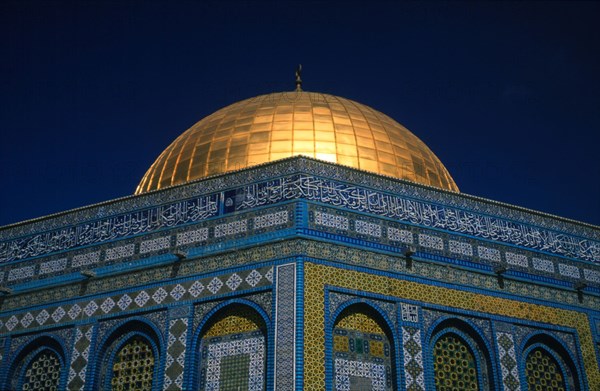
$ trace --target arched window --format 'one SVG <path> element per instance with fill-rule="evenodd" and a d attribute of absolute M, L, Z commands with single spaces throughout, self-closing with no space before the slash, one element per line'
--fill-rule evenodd
<path fill-rule="evenodd" d="M 549 335 L 543 334 L 538 334 L 529 339 L 526 344 L 523 355 L 524 359 L 524 373 L 527 384 L 528 391 L 558 391 L 569 390 L 574 391 L 582 387 L 579 381 L 579 376 L 572 358 L 574 355 L 568 351 L 559 342 Z"/>
<path fill-rule="evenodd" d="M 121 347 L 117 353 L 113 363 L 112 369 L 111 388 L 116 391 L 137 390 L 151 390 L 155 363 L 155 358 L 150 344 L 144 339 L 138 336 L 134 336 Z"/>
<path fill-rule="evenodd" d="M 160 338 L 151 326 L 143 321 L 133 320 L 118 327 L 107 337 L 99 354 L 101 367 L 97 376 L 98 386 L 93 389 L 114 390 L 150 390 L 156 387 L 158 380 L 158 370 L 160 359 L 159 355 L 160 349 Z"/>
<path fill-rule="evenodd" d="M 471 390 L 495 390 L 492 365 L 488 350 L 483 339 L 470 324 L 459 319 L 447 319 L 438 324 L 435 328 L 430 339 L 430 351 L 432 355 L 435 389 L 440 391 Z"/>
<path fill-rule="evenodd" d="M 267 330 L 264 320 L 258 312 L 249 306 L 239 304 L 228 306 L 214 314 L 204 326 L 201 334 L 200 347 L 199 390 L 238 390 L 261 391 L 265 389 L 266 373 L 266 360 L 267 348 L 266 344 Z"/>
<path fill-rule="evenodd" d="M 59 388 L 61 368 L 61 361 L 58 355 L 52 350 L 47 348 L 43 348 L 36 353 L 27 366 L 24 371 L 21 390 L 26 391 L 31 390 L 38 391 L 57 391 Z"/>
<path fill-rule="evenodd" d="M 562 391 L 566 390 L 565 377 L 558 362 L 551 354 L 541 347 L 537 347 L 529 352 L 526 359 L 526 375 L 529 391 Z"/>
<path fill-rule="evenodd" d="M 434 375 L 436 390 L 444 391 L 463 390 L 478 390 L 479 386 L 477 364 L 474 354 L 466 342 L 460 337 L 453 333 L 447 333 L 437 339 L 434 348 Z"/>
<path fill-rule="evenodd" d="M 390 330 L 380 314 L 371 307 L 363 304 L 355 304 L 346 308 L 338 315 L 333 328 L 333 382 L 335 391 L 371 390 L 378 391 L 386 391 L 395 389 L 395 375 L 393 345 Z"/>
<path fill-rule="evenodd" d="M 52 337 L 44 336 L 34 340 L 25 346 L 17 355 L 11 370 L 9 378 L 8 389 L 28 390 L 40 390 L 45 391 L 58 390 L 64 387 L 63 383 L 65 379 L 64 351 L 60 343 Z"/>

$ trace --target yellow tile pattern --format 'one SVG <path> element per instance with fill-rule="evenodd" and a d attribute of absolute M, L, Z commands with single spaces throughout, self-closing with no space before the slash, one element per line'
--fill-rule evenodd
<path fill-rule="evenodd" d="M 446 335 L 439 338 L 434 347 L 434 375 L 436 391 L 471 390 L 479 390 L 475 359 L 464 342 L 459 338 L 452 335 Z"/>
<path fill-rule="evenodd" d="M 341 352 L 348 352 L 349 350 L 349 338 L 346 336 L 339 335 L 335 335 L 333 339 L 334 351 Z"/>
<path fill-rule="evenodd" d="M 526 377 L 529 390 L 542 391 L 563 391 L 567 389 L 559 366 L 552 356 L 539 348 L 531 351 L 526 360 Z"/>
<path fill-rule="evenodd" d="M 304 390 L 325 390 L 324 315 L 324 292 L 326 284 L 353 290 L 357 290 L 450 307 L 517 318 L 526 320 L 553 324 L 577 329 L 583 357 L 584 367 L 590 389 L 600 389 L 600 373 L 595 355 L 593 339 L 588 318 L 584 313 L 478 294 L 435 286 L 431 286 L 409 281 L 403 281 L 383 276 L 348 270 L 322 265 L 307 263 L 305 267 L 305 317 L 304 326 L 305 330 L 304 347 L 305 369 Z"/>
<path fill-rule="evenodd" d="M 167 147 L 147 171 L 136 190 L 137 194 L 178 184 L 205 177 L 297 155 L 302 155 L 453 191 L 459 191 L 457 186 L 442 163 L 423 142 L 403 126 L 384 114 L 364 105 L 344 98 L 318 93 L 296 91 L 264 95 L 240 101 L 217 111 L 192 126 Z"/>
<path fill-rule="evenodd" d="M 204 334 L 204 338 L 226 335 L 252 331 L 264 328 L 262 320 L 256 312 L 251 309 L 239 308 L 235 311 L 228 311 L 222 314 L 218 315 L 208 327 L 208 329 Z"/>
<path fill-rule="evenodd" d="M 335 327 L 352 330 L 360 331 L 364 333 L 379 334 L 385 334 L 381 328 L 374 319 L 367 315 L 361 312 L 353 312 L 342 318 L 338 322 Z"/>

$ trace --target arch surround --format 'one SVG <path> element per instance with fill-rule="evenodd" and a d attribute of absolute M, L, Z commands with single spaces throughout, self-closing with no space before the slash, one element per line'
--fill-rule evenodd
<path fill-rule="evenodd" d="M 97 387 L 94 389 L 113 390 L 112 381 L 115 375 L 114 366 L 123 362 L 118 361 L 123 348 L 129 346 L 134 341 L 142 341 L 149 347 L 153 360 L 152 368 L 151 370 L 152 374 L 150 382 L 153 389 L 161 385 L 161 379 L 159 375 L 163 357 L 164 345 L 160 332 L 153 323 L 141 317 L 135 317 L 114 326 L 106 335 L 99 344 L 100 349 L 96 357 L 96 373 L 92 374 L 93 382 L 92 387 Z"/>
<path fill-rule="evenodd" d="M 55 356 L 58 365 L 60 369 L 58 379 L 58 389 L 63 389 L 66 385 L 68 371 L 66 359 L 66 347 L 63 340 L 51 334 L 43 334 L 30 341 L 15 352 L 14 358 L 8 372 L 10 374 L 6 379 L 5 387 L 8 389 L 23 389 L 26 372 L 28 368 L 39 355 L 48 352 Z"/>
<path fill-rule="evenodd" d="M 445 317 L 438 320 L 431 325 L 427 334 L 424 354 L 426 370 L 432 375 L 427 382 L 428 388 L 439 390 L 463 389 L 486 390 L 495 390 L 498 383 L 494 356 L 490 354 L 493 350 L 479 328 L 467 320 L 454 317 Z M 457 357 L 459 354 L 452 354 L 458 350 L 463 355 L 472 357 L 470 363 L 458 362 L 460 360 L 470 361 L 467 357 Z M 466 377 L 468 368 L 472 368 L 474 372 L 470 381 Z M 459 367 L 466 371 L 460 372 L 453 370 Z M 447 370 L 443 370 L 444 365 L 452 366 Z M 455 359 L 458 363 L 450 363 L 451 359 Z M 439 377 L 442 373 L 449 376 Z M 461 346 L 467 349 L 461 352 Z M 445 343 L 446 347 L 439 345 Z M 452 382 L 450 386 L 447 381 Z"/>
<path fill-rule="evenodd" d="M 194 389 L 219 389 L 223 387 L 227 389 L 245 389 L 253 391 L 266 390 L 269 367 L 269 357 L 272 357 L 271 328 L 269 318 L 265 311 L 254 302 L 244 299 L 233 299 L 219 304 L 210 310 L 204 317 L 194 333 L 192 345 L 191 371 L 189 377 L 189 382 Z"/>
<path fill-rule="evenodd" d="M 530 391 L 532 391 L 530 385 L 539 385 L 546 388 L 549 391 L 556 391 L 561 386 L 553 387 L 551 383 L 546 386 L 535 381 L 530 383 L 532 373 L 528 370 L 529 358 L 535 355 L 540 359 L 547 358 L 550 362 L 554 361 L 555 365 L 560 369 L 564 382 L 565 390 L 573 391 L 586 388 L 582 381 L 584 379 L 574 358 L 578 356 L 575 352 L 570 352 L 564 343 L 554 336 L 545 332 L 535 331 L 524 338 L 521 344 L 521 353 L 520 367 L 521 381 L 523 385 L 527 385 Z M 553 373 L 549 372 L 550 377 L 554 378 Z M 550 366 L 543 364 L 548 370 Z M 541 353 L 541 356 L 536 355 L 537 352 Z"/>
<path fill-rule="evenodd" d="M 369 389 L 380 391 L 392 390 L 397 388 L 398 374 L 396 351 L 394 340 L 394 328 L 385 313 L 375 303 L 362 299 L 353 299 L 340 305 L 331 318 L 328 334 L 326 350 L 326 371 L 331 380 L 331 389 L 338 391 Z"/>

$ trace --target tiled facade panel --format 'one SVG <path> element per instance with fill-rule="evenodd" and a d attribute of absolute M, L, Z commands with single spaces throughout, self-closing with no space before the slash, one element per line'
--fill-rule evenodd
<path fill-rule="evenodd" d="M 528 335 L 539 327 L 558 341 L 563 340 L 570 354 L 565 360 L 572 360 L 577 369 L 572 381 L 592 385 L 598 384 L 598 372 L 592 344 L 587 343 L 592 337 L 587 316 L 575 311 L 537 305 L 449 289 L 443 287 L 400 280 L 396 278 L 306 262 L 305 269 L 304 355 L 304 389 L 319 389 L 325 385 L 336 390 L 363 389 L 388 389 L 425 390 L 429 381 L 450 386 L 453 381 L 465 389 L 482 381 L 481 364 L 473 347 L 454 334 L 432 341 L 429 336 L 437 319 L 445 318 L 471 319 L 474 325 L 488 313 L 512 323 L 512 331 L 502 324 L 494 335 L 481 334 L 490 345 L 481 351 L 497 351 L 487 358 L 498 365 L 488 380 L 505 390 L 521 390 L 524 376 L 530 384 L 545 384 L 545 377 L 527 369 L 533 365 L 544 365 L 552 376 L 562 368 L 555 357 L 538 348 L 525 357 L 522 346 Z M 222 313 L 202 312 L 202 332 L 191 321 L 192 310 L 186 305 L 171 308 L 168 317 L 154 323 L 163 328 L 164 340 L 152 350 L 152 342 L 130 359 L 148 359 L 143 354 L 165 354 L 165 358 L 153 356 L 147 372 L 138 374 L 155 389 L 180 390 L 190 386 L 190 371 L 197 373 L 194 386 L 204 390 L 225 387 L 258 390 L 267 389 L 295 389 L 295 342 L 296 297 L 295 292 L 296 262 L 276 266 L 273 287 L 265 286 L 275 298 L 273 326 L 268 326 L 255 310 L 244 304 L 230 304 Z M 69 389 L 85 389 L 85 384 L 91 380 L 88 363 L 98 359 L 99 349 L 92 349 L 96 326 L 89 323 L 74 326 L 69 338 L 73 346 L 66 351 L 59 372 L 64 374 Z M 330 309 L 343 308 L 349 302 L 352 310 L 359 303 L 381 309 L 382 313 L 344 310 L 327 328 L 324 291 L 345 292 L 328 296 L 337 303 Z M 115 365 L 105 367 L 112 370 L 109 380 L 116 387 L 129 387 L 126 372 L 129 351 L 115 353 Z M 464 378 L 454 379 L 452 370 L 448 371 L 449 360 L 462 353 Z M 270 272 L 273 268 L 267 267 L 206 278 L 209 283 L 217 277 L 225 283 L 234 275 Z M 425 319 L 421 315 L 421 306 L 441 306 L 440 318 Z M 28 361 L 21 368 L 19 384 L 38 384 L 40 380 L 25 369 Z M 329 360 L 332 372 L 328 376 L 323 365 L 327 347 L 314 342 L 322 339 L 331 341 Z M 236 293 L 241 299 L 254 297 L 247 288 Z M 188 351 L 193 335 L 200 335 L 194 352 Z M 21 342 L 13 342 L 13 351 L 33 340 L 29 337 Z M 273 354 L 269 353 L 269 335 L 273 335 Z M 575 333 L 582 344 L 577 346 L 569 333 Z M 156 365 L 159 378 L 149 378 Z M 548 383 L 561 385 L 558 377 L 553 377 Z M 230 299 L 216 296 L 217 302 L 228 303 Z M 559 376 L 569 381 L 568 373 L 559 372 Z M 14 358 L 8 350 L 2 357 Z M 552 325 L 546 319 L 557 319 Z M 132 319 L 141 317 L 133 312 Z M 6 374 L 14 375 L 8 367 Z M 269 314 L 270 307 L 262 309 Z"/>
<path fill-rule="evenodd" d="M 306 289 L 305 296 L 305 389 L 315 390 L 330 387 L 345 390 L 348 384 L 345 375 L 353 369 L 346 357 L 334 364 L 332 374 L 327 376 L 327 348 L 318 343 L 329 332 L 324 319 L 327 307 L 327 291 L 341 289 L 357 296 L 359 302 L 375 302 L 379 300 L 399 300 L 397 317 L 402 321 L 398 336 L 394 342 L 401 351 L 401 368 L 395 368 L 394 372 L 402 375 L 402 389 L 421 390 L 437 385 L 460 389 L 477 389 L 482 384 L 495 384 L 502 390 L 520 390 L 526 366 L 522 354 L 523 344 L 539 333 L 546 334 L 549 346 L 567 346 L 561 358 L 578 370 L 564 371 L 559 375 L 572 380 L 574 387 L 597 387 L 600 383 L 600 373 L 593 342 L 596 331 L 591 329 L 587 315 L 581 312 L 491 296 L 398 279 L 392 277 L 307 262 L 305 266 Z M 440 306 L 438 319 L 431 322 L 420 319 L 418 310 L 411 309 L 404 300 L 410 300 L 433 308 Z M 483 329 L 482 317 L 488 317 L 494 324 L 501 320 L 510 322 L 513 332 L 499 331 L 493 336 Z M 436 331 L 440 337 L 433 338 L 430 334 L 442 318 L 456 325 L 447 329 L 447 333 Z M 379 387 L 373 377 L 381 371 L 374 367 L 368 376 L 363 372 L 355 372 L 354 378 L 368 378 L 373 387 Z M 346 349 L 346 343 L 335 334 L 330 338 L 333 352 Z M 577 335 L 581 345 L 566 343 L 570 338 L 566 335 Z M 450 365 L 459 353 L 462 371 Z M 343 369 L 344 375 L 340 377 L 335 365 Z M 507 327 L 502 323 L 497 326 L 503 330 Z M 463 327 L 468 322 L 474 326 Z M 361 321 L 362 326 L 370 323 Z M 516 331 L 518 340 L 512 334 Z"/>
<path fill-rule="evenodd" d="M 457 194 L 449 194 L 300 158 L 88 209 L 0 231 L 0 361 L 0 389 L 39 389 L 42 384 L 72 390 L 139 387 L 157 390 L 365 390 L 399 390 L 422 391 L 441 387 L 473 389 L 481 386 L 506 391 L 540 388 L 600 389 L 600 248 L 597 229 Z M 130 372 L 133 361 L 140 371 Z"/>

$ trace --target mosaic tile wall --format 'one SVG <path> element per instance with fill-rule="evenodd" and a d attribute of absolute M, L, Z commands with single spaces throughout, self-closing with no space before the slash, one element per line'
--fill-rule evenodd
<path fill-rule="evenodd" d="M 447 310 L 466 311 L 478 316 L 502 317 L 527 324 L 537 322 L 547 328 L 564 327 L 575 331 L 581 343 L 581 359 L 590 389 L 600 388 L 600 372 L 595 355 L 593 339 L 587 315 L 581 312 L 529 303 L 529 302 L 483 295 L 475 293 L 450 289 L 434 285 L 426 285 L 408 280 L 401 280 L 381 275 L 367 274 L 363 272 L 312 263 L 305 263 L 305 345 L 304 349 L 305 365 L 304 389 L 309 390 L 319 390 L 325 387 L 326 380 L 324 363 L 325 355 L 324 346 L 318 342 L 324 340 L 325 320 L 325 292 L 328 286 L 365 294 L 378 295 L 389 300 L 394 299 L 414 300 L 424 305 L 441 306 Z M 420 338 L 412 339 L 421 332 L 415 327 L 410 329 L 403 327 L 402 333 L 404 345 L 403 351 L 411 350 L 410 359 L 404 356 L 405 364 L 415 361 L 410 371 L 405 367 L 405 385 L 414 389 L 422 389 L 422 380 L 418 380 L 421 374 L 419 362 L 428 358 L 420 357 L 419 350 Z M 512 385 L 512 389 L 519 389 L 509 374 L 515 373 L 511 362 L 512 352 L 510 345 L 500 333 L 497 340 L 502 342 L 505 350 L 501 382 L 506 386 Z"/>
<path fill-rule="evenodd" d="M 514 340 L 512 334 L 505 332 L 498 332 L 496 336 L 500 368 L 501 368 L 503 386 L 505 391 L 516 391 L 521 389 L 520 380 L 517 363 L 516 350 Z"/>
<path fill-rule="evenodd" d="M 403 326 L 402 331 L 403 361 L 403 368 L 405 380 L 405 386 L 407 391 L 423 391 L 426 389 L 424 376 L 425 372 L 424 367 L 422 342 L 420 329 L 415 327 Z"/>
<path fill-rule="evenodd" d="M 76 268 L 130 257 L 134 254 L 152 254 L 169 248 L 213 239 L 234 238 L 238 235 L 246 235 L 252 230 L 258 232 L 292 221 L 292 217 L 279 211 L 239 220 L 222 221 L 208 228 L 209 220 L 236 211 L 246 211 L 260 206 L 273 205 L 291 200 L 304 199 L 387 218 L 409 225 L 439 229 L 450 232 L 586 261 L 600 262 L 600 243 L 597 230 L 585 225 L 578 225 L 510 208 L 493 202 L 487 203 L 457 194 L 450 194 L 364 174 L 363 187 L 316 175 L 298 174 L 280 177 L 230 190 L 218 189 L 219 193 L 173 202 L 173 198 L 185 198 L 191 185 L 175 188 L 162 193 L 171 203 L 160 202 L 147 209 L 139 209 L 144 203 L 131 202 L 138 211 L 104 217 L 109 211 L 101 207 L 93 217 L 97 220 L 85 221 L 92 210 L 73 213 L 86 222 L 76 226 L 64 226 L 52 231 L 52 227 L 63 222 L 62 217 L 0 230 L 0 263 L 49 255 L 56 252 L 121 240 L 93 252 L 43 258 L 35 264 L 4 271 L 0 274 L 7 282 L 26 281 L 37 275 L 42 276 Z M 573 269 L 574 265 L 565 264 L 558 269 L 561 275 L 598 282 L 600 271 L 596 269 Z M 344 169 L 296 158 L 295 163 L 299 171 L 310 165 L 323 175 L 341 179 Z M 365 237 L 377 238 L 383 235 L 382 226 L 377 221 L 357 220 L 352 228 Z M 420 242 L 430 249 L 440 249 L 440 240 L 430 235 L 429 239 L 421 235 Z M 517 252 L 506 256 L 510 265 L 523 266 L 528 262 Z M 479 249 L 478 256 L 487 260 L 497 259 L 499 255 L 494 249 Z M 271 173 L 276 176 L 278 166 L 292 168 L 294 163 L 284 162 L 264 169 L 264 174 Z M 455 243 L 448 246 L 461 254 L 468 254 L 474 251 L 467 246 Z M 404 230 L 395 228 L 386 236 L 401 239 Z M 130 238 L 141 234 L 151 236 L 132 246 Z M 160 198 L 153 194 L 136 197 L 145 201 Z M 129 202 L 121 201 L 122 205 L 112 204 L 114 214 Z M 530 261 L 541 270 L 549 270 L 542 262 Z M 199 227 L 192 229 L 178 229 L 193 222 Z M 348 179 L 355 180 L 358 174 L 347 170 Z M 36 227 L 39 233 L 19 237 Z M 174 228 L 177 232 L 165 236 L 163 232 Z M 204 192 L 216 188 L 205 183 Z M 229 174 L 233 185 L 236 174 Z M 228 206 L 220 205 L 225 200 Z M 318 216 L 327 218 L 327 213 Z"/>
<path fill-rule="evenodd" d="M 441 337 L 436 341 L 433 352 L 434 364 L 434 377 L 436 390 L 444 391 L 461 390 L 479 390 L 479 385 L 476 360 L 466 343 L 460 337 L 450 334 Z"/>
<path fill-rule="evenodd" d="M 58 356 L 52 350 L 43 350 L 34 357 L 26 369 L 25 367 L 24 380 L 21 387 L 22 391 L 34 391 L 38 390 L 57 391 L 60 380 L 61 365 Z"/>
<path fill-rule="evenodd" d="M 208 194 L 219 191 L 228 186 L 236 187 L 262 181 L 266 178 L 274 178 L 295 173 L 308 173 L 337 180 L 360 183 L 375 190 L 386 191 L 415 199 L 423 199 L 450 206 L 479 211 L 483 214 L 496 216 L 532 225 L 553 227 L 558 231 L 581 236 L 594 235 L 595 229 L 588 225 L 567 220 L 517 207 L 463 194 L 441 191 L 437 189 L 409 182 L 371 174 L 346 167 L 302 157 L 294 157 L 276 162 L 190 183 L 186 185 L 137 197 L 131 196 L 54 216 L 6 227 L 10 229 L 0 231 L 0 241 L 67 226 L 73 221 L 87 221 L 126 212 L 138 208 L 143 208 L 191 198 L 198 194 Z"/>
<path fill-rule="evenodd" d="M 264 322 L 256 312 L 248 306 L 231 308 L 223 312 L 217 314 L 215 318 L 208 326 L 202 337 L 200 364 L 200 389 L 213 391 L 226 389 L 231 390 L 241 389 L 255 391 L 261 391 L 265 388 L 266 350 L 265 342 L 266 328 Z"/>
<path fill-rule="evenodd" d="M 139 390 L 150 390 L 153 386 L 153 374 L 156 361 L 150 343 L 144 339 L 134 338 L 125 344 L 117 353 L 112 368 L 112 375 L 110 383 L 112 390 L 116 391 Z"/>
<path fill-rule="evenodd" d="M 530 352 L 526 359 L 526 377 L 529 390 L 556 391 L 562 391 L 567 389 L 564 377 L 561 373 L 561 370 L 557 361 L 552 356 L 542 349 L 538 348 Z"/>
<path fill-rule="evenodd" d="M 294 381 L 296 373 L 296 308 L 297 304 L 296 299 L 296 264 L 285 264 L 277 267 L 276 284 L 276 309 L 275 320 L 276 318 L 275 339 L 276 343 L 274 364 L 275 366 L 274 389 L 279 390 L 295 390 L 295 385 Z"/>
<path fill-rule="evenodd" d="M 514 275 L 521 278 L 528 278 L 527 274 L 551 276 L 558 280 L 585 281 L 589 284 L 600 286 L 600 268 L 593 266 L 581 267 L 580 263 L 523 249 L 519 249 L 496 242 L 482 242 L 476 239 L 452 234 L 448 232 L 433 231 L 401 223 L 395 220 L 379 219 L 328 207 L 313 205 L 309 205 L 309 229 L 302 231 L 309 234 L 314 231 L 332 233 L 326 238 L 348 242 L 352 239 L 360 239 L 358 243 L 364 246 L 394 252 L 401 252 L 408 246 L 412 246 L 417 253 L 415 256 L 422 256 L 460 266 L 468 266 L 490 271 L 494 265 L 503 264 L 509 269 L 507 275 Z"/>
<path fill-rule="evenodd" d="M 167 353 L 165 365 L 165 372 L 163 384 L 163 390 L 183 390 L 185 361 L 186 357 L 189 320 L 188 318 L 176 318 L 169 320 L 169 331 L 167 343 Z"/>
<path fill-rule="evenodd" d="M 71 357 L 67 387 L 70 390 L 83 390 L 85 385 L 92 340 L 95 326 L 90 324 L 81 326 L 75 329 L 75 335 Z"/>
<path fill-rule="evenodd" d="M 293 205 L 275 207 L 265 211 L 245 213 L 233 219 L 227 218 L 207 221 L 194 225 L 154 234 L 139 236 L 135 238 L 103 245 L 96 245 L 90 249 L 73 251 L 55 256 L 45 257 L 27 262 L 27 266 L 18 267 L 14 265 L 0 266 L 0 283 L 4 282 L 4 274 L 8 285 L 41 284 L 50 277 L 58 278 L 68 273 L 76 273 L 70 278 L 76 278 L 79 271 L 112 266 L 117 269 L 119 264 L 129 264 L 133 261 L 141 262 L 145 259 L 201 247 L 204 254 L 214 244 L 214 252 L 226 250 L 222 243 L 271 233 L 281 234 L 293 226 L 295 209 Z"/>
<path fill-rule="evenodd" d="M 265 287 L 271 285 L 272 267 L 265 267 L 217 276 L 184 281 L 177 283 L 126 292 L 98 299 L 83 299 L 70 304 L 52 305 L 40 309 L 0 316 L 0 333 L 7 333 L 39 328 L 41 326 L 48 326 L 85 320 L 93 317 L 114 314 L 122 314 L 132 311 L 199 299 L 221 294 L 245 290 L 250 288 Z"/>
<path fill-rule="evenodd" d="M 369 389 L 385 391 L 393 389 L 392 351 L 388 339 L 381 328 L 373 329 L 369 327 L 369 331 L 343 328 L 339 325 L 333 329 L 333 348 L 335 383 L 335 389 L 341 391 L 348 391 L 356 389 L 361 389 L 358 384 L 364 384 Z M 368 322 L 375 326 L 376 322 Z"/>
<path fill-rule="evenodd" d="M 498 350 L 498 381 L 504 390 L 521 390 L 525 385 L 519 375 L 519 350 L 530 334 L 542 325 L 581 362 L 590 389 L 600 388 L 599 354 L 600 328 L 592 330 L 588 314 L 597 314 L 600 303 L 600 235 L 596 228 L 458 194 L 448 193 L 300 158 L 138 197 L 134 197 L 0 230 L 0 285 L 15 287 L 16 293 L 1 298 L 0 336 L 11 339 L 7 351 L 0 351 L 0 362 L 40 332 L 56 333 L 64 343 L 69 389 L 79 389 L 94 375 L 88 366 L 105 335 L 129 316 L 144 317 L 156 326 L 164 340 L 158 378 L 164 390 L 180 390 L 191 387 L 188 371 L 203 371 L 203 389 L 263 389 L 273 383 L 276 390 L 307 389 L 321 390 L 325 386 L 338 389 L 367 388 L 386 390 L 401 385 L 409 390 L 423 390 L 434 381 L 427 334 L 434 323 L 456 310 L 462 313 L 454 316 L 474 324 L 488 344 Z M 331 379 L 327 379 L 324 365 L 327 316 L 349 300 L 369 297 L 385 315 L 397 340 L 386 342 L 377 324 L 359 316 L 345 318 L 338 325 L 336 336 L 347 338 L 348 346 L 332 337 Z M 195 331 L 211 310 L 225 300 L 242 297 L 264 309 L 273 323 L 268 332 L 243 316 L 227 316 L 209 328 L 196 352 L 188 351 Z M 79 269 L 115 271 L 138 263 L 144 269 L 80 283 Z M 395 348 L 401 369 L 391 385 L 392 358 L 381 358 Z M 502 287 L 492 269 L 497 263 L 508 267 Z M 174 250 L 185 250 L 191 259 L 173 266 Z M 409 245 L 417 251 L 410 267 L 401 253 Z M 58 288 L 31 290 L 44 284 L 69 283 Z M 578 281 L 586 284 L 580 297 L 573 287 Z M 201 368 L 188 367 L 198 353 Z M 358 353 L 356 340 L 361 338 L 363 351 Z M 300 233 L 304 239 L 290 239 Z"/>

